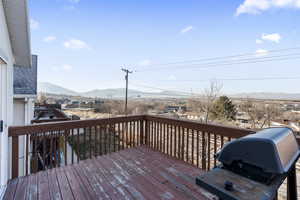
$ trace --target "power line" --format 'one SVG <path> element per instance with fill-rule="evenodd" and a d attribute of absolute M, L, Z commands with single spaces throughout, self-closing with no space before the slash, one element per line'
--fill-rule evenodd
<path fill-rule="evenodd" d="M 185 82 L 209 82 L 213 80 L 218 81 L 256 81 L 275 80 L 300 80 L 300 77 L 253 77 L 249 78 L 229 78 L 215 79 L 211 79 L 193 80 L 162 80 L 164 81 L 168 81 Z M 186 90 L 181 90 L 175 89 L 177 90 L 164 88 L 153 86 L 147 85 L 149 84 L 132 83 L 132 85 L 139 87 L 157 90 L 163 91 L 167 91 L 179 93 L 183 94 L 187 96 L 191 95 L 191 93 L 185 91 L 188 91 Z M 171 96 L 173 95 L 168 95 Z"/>
<path fill-rule="evenodd" d="M 190 68 L 199 69 L 204 69 L 209 68 L 226 66 L 244 64 L 248 64 L 261 63 L 277 61 L 291 60 L 295 60 L 300 58 L 300 56 L 288 57 L 279 58 L 281 57 L 279 56 L 275 57 L 274 58 L 274 59 L 269 58 L 269 57 L 264 58 L 260 58 L 245 60 L 239 61 L 241 60 L 236 60 L 225 62 L 206 63 L 201 64 L 197 64 L 185 66 L 172 66 L 172 69 L 192 69 Z M 138 72 L 153 71 L 169 69 L 171 66 L 170 67 L 156 68 L 144 70 L 136 71 Z M 300 55 L 300 54 L 294 54 L 296 55 Z M 266 59 L 266 58 L 268 58 L 270 59 Z"/>
<path fill-rule="evenodd" d="M 164 66 L 182 64 L 197 62 L 200 62 L 213 60 L 217 60 L 232 59 L 241 57 L 252 56 L 262 55 L 265 53 L 259 53 L 255 52 L 257 53 L 249 53 L 239 54 L 227 56 L 214 57 L 210 58 L 206 58 L 187 60 L 175 62 L 159 63 L 146 66 L 147 68 L 159 66 Z M 286 51 L 296 50 L 300 50 L 300 47 L 293 47 L 291 48 L 280 49 L 274 50 L 270 50 L 266 52 L 268 54 L 281 52 Z M 141 70 L 136 70 L 137 72 Z"/>
<path fill-rule="evenodd" d="M 214 79 L 213 80 L 220 81 L 256 81 L 273 80 L 300 80 L 300 77 L 254 77 L 252 78 L 219 78 Z M 213 79 L 198 79 L 200 80 L 160 80 L 160 81 L 181 82 L 207 82 L 211 81 Z"/>

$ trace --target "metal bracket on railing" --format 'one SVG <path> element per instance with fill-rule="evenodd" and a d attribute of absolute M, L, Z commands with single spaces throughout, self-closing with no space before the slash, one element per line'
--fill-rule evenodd
<path fill-rule="evenodd" d="M 3 120 L 0 120 L 0 133 L 3 132 L 3 128 L 4 124 Z"/>

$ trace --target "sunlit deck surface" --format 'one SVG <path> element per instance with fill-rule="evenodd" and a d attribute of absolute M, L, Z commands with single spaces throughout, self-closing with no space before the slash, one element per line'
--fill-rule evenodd
<path fill-rule="evenodd" d="M 4 199 L 98 199 L 114 199 L 118 200 L 123 199 L 178 199 L 182 200 L 187 199 L 193 199 L 204 200 L 213 199 L 210 194 L 195 185 L 195 177 L 203 172 L 199 169 L 188 164 L 182 161 L 171 158 L 161 153 L 153 151 L 147 147 L 138 147 L 124 150 L 92 159 L 82 161 L 76 164 L 49 170 L 10 181 L 5 194 Z"/>

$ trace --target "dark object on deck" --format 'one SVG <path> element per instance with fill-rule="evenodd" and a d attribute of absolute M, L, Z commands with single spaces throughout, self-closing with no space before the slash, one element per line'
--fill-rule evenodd
<path fill-rule="evenodd" d="M 292 179 L 295 174 L 295 169 L 294 165 L 297 161 L 300 154 L 299 147 L 294 134 L 292 130 L 288 128 L 269 128 L 251 135 L 230 142 L 217 154 L 217 158 L 222 164 L 211 171 L 203 175 L 196 178 L 196 184 L 219 196 L 223 200 L 244 200 L 248 199 L 269 200 L 274 199 L 277 191 L 279 187 L 286 178 Z M 296 190 L 294 196 L 290 196 L 289 199 L 295 199 L 296 195 Z"/>

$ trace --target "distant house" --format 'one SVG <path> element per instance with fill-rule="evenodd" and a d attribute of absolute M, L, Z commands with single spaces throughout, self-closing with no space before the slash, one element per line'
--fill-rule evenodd
<path fill-rule="evenodd" d="M 42 123 L 49 122 L 62 121 L 66 121 L 71 120 L 71 117 L 67 116 L 61 109 L 61 105 L 59 104 L 45 104 L 43 105 L 37 104 L 34 110 L 34 119 L 30 122 L 35 123 Z"/>
<path fill-rule="evenodd" d="M 186 112 L 187 111 L 187 107 L 186 106 L 174 105 L 168 105 L 170 106 L 166 106 L 165 111 L 168 112 L 177 112 L 181 111 L 182 112 Z"/>
<path fill-rule="evenodd" d="M 28 15 L 27 0 L 1 0 L 0 3 L 0 123 L 0 196 L 2 186 L 6 184 L 11 175 L 10 158 L 11 152 L 9 152 L 11 143 L 8 138 L 8 127 L 14 125 L 25 125 L 30 123 L 33 113 L 33 102 L 36 96 L 36 79 L 37 57 L 31 55 L 30 41 L 29 20 Z M 19 153 L 20 162 L 19 173 L 24 175 L 24 165 L 26 164 L 24 160 L 24 149 L 20 148 Z M 27 141 L 21 136 L 19 142 L 20 147 Z"/>

